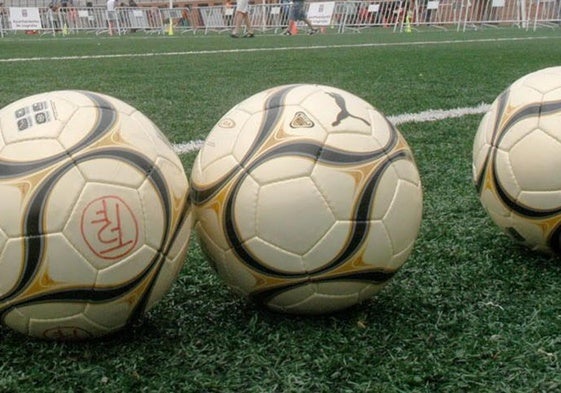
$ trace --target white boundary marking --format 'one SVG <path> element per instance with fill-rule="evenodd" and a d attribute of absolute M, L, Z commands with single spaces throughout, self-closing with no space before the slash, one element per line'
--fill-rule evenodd
<path fill-rule="evenodd" d="M 489 104 L 482 103 L 474 107 L 469 107 L 457 108 L 446 110 L 434 110 L 430 109 L 419 113 L 407 113 L 394 116 L 388 116 L 388 120 L 397 126 L 398 125 L 408 123 L 414 123 L 429 122 L 461 117 L 468 115 L 474 115 L 483 114 L 487 112 L 490 106 Z M 178 154 L 188 154 L 198 151 L 204 145 L 204 140 L 195 140 L 187 142 L 175 144 L 173 145 L 174 151 Z"/>
<path fill-rule="evenodd" d="M 393 116 L 388 116 L 388 118 L 395 126 L 406 123 L 411 123 L 428 122 L 448 119 L 462 117 L 466 115 L 478 114 L 482 114 L 488 111 L 490 106 L 489 104 L 482 103 L 474 107 L 467 107 L 444 110 L 435 110 L 431 109 L 417 113 L 409 113 Z"/>
<path fill-rule="evenodd" d="M 400 46 L 439 45 L 445 45 L 471 43 L 502 42 L 509 41 L 518 41 L 541 40 L 556 38 L 561 38 L 556 36 L 539 36 L 537 37 L 492 38 L 483 39 L 448 40 L 438 41 L 420 41 L 406 42 L 384 43 L 341 44 L 286 47 L 276 47 L 233 49 L 211 50 L 204 50 L 165 52 L 137 53 L 123 54 L 90 55 L 74 56 L 54 56 L 30 57 L 10 58 L 0 59 L 0 63 L 12 63 L 42 61 L 59 61 L 105 59 L 136 58 L 140 58 L 164 56 L 186 56 L 212 54 L 244 53 L 282 51 L 301 50 L 319 50 L 328 49 L 351 48 L 389 47 Z"/>

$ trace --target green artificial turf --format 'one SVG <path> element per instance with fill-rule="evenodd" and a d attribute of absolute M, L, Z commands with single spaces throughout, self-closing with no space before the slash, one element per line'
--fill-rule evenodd
<path fill-rule="evenodd" d="M 553 392 L 561 390 L 561 260 L 531 253 L 513 243 L 495 227 L 480 205 L 471 180 L 471 147 L 481 114 L 430 122 L 409 122 L 399 126 L 415 155 L 424 188 L 424 212 L 420 235 L 410 258 L 388 286 L 372 299 L 343 313 L 313 318 L 288 316 L 265 311 L 231 294 L 207 265 L 194 234 L 186 264 L 170 293 L 143 319 L 112 337 L 84 343 L 58 343 L 38 341 L 0 327 L 0 392 L 156 392 Z M 503 28 L 460 33 L 427 31 L 410 34 L 391 33 L 381 29 L 355 34 L 282 37 L 262 34 L 251 40 L 232 40 L 226 35 L 201 35 L 97 37 L 92 35 L 38 38 L 11 34 L 0 40 L 0 107 L 28 95 L 56 89 L 83 89 L 105 93 L 126 101 L 149 116 L 175 144 L 203 138 L 222 115 L 235 104 L 266 88 L 289 83 L 315 83 L 335 86 L 362 97 L 389 116 L 439 109 L 465 108 L 492 102 L 510 83 L 529 72 L 561 63 L 561 39 L 558 29 L 532 32 Z M 189 174 L 195 152 L 181 156 Z"/>

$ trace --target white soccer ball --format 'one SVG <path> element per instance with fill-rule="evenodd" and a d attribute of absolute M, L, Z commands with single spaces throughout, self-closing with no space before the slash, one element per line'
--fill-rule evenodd
<path fill-rule="evenodd" d="M 494 222 L 512 238 L 532 249 L 548 253 L 561 254 L 560 238 L 561 230 L 561 66 L 545 69 L 526 75 L 515 82 L 500 95 L 496 99 L 487 113 L 483 117 L 474 140 L 473 153 L 473 178 L 482 204 Z"/>
<path fill-rule="evenodd" d="M 188 198 L 189 186 L 181 162 L 157 127 L 142 113 L 121 101 L 105 95 L 83 91 L 56 91 L 27 97 L 0 109 L 0 317 L 3 324 L 28 335 L 50 339 L 75 340 L 97 337 L 116 331 L 150 308 L 167 292 L 183 264 L 192 226 L 192 215 Z"/>
<path fill-rule="evenodd" d="M 192 172 L 192 197 L 197 219 L 196 225 L 202 246 L 218 274 L 236 291 L 275 310 L 304 314 L 328 313 L 346 308 L 373 296 L 391 279 L 409 256 L 418 233 L 422 212 L 422 190 L 418 172 L 410 149 L 399 131 L 379 112 L 365 101 L 349 93 L 332 87 L 313 85 L 286 85 L 266 90 L 247 99 L 230 110 L 212 129 L 196 159 Z"/>

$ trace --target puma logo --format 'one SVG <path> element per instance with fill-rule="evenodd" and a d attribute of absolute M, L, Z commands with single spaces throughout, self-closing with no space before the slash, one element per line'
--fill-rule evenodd
<path fill-rule="evenodd" d="M 353 115 L 347 110 L 346 106 L 346 102 L 344 98 L 340 95 L 335 93 L 330 92 L 326 93 L 333 98 L 340 109 L 340 111 L 337 115 L 336 120 L 332 124 L 332 126 L 338 126 L 344 119 L 349 118 L 354 118 L 359 120 L 363 122 L 368 126 L 371 124 L 366 120 L 360 117 Z"/>

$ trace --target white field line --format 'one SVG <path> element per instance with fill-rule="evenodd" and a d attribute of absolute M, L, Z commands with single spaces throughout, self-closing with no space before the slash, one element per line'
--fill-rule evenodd
<path fill-rule="evenodd" d="M 543 40 L 561 37 L 536 36 L 536 37 L 493 38 L 485 39 L 447 40 L 439 41 L 420 41 L 408 42 L 386 43 L 376 43 L 320 45 L 289 47 L 273 47 L 255 48 L 237 49 L 207 50 L 185 51 L 118 54 L 94 55 L 70 56 L 53 56 L 31 57 L 9 58 L 0 59 L 0 63 L 16 63 L 20 62 L 85 60 L 100 59 L 139 58 L 167 56 L 186 56 L 212 54 L 241 53 L 266 52 L 279 51 L 306 50 L 316 50 L 346 48 L 394 47 L 399 46 L 445 45 L 457 44 L 514 41 Z"/>
<path fill-rule="evenodd" d="M 482 103 L 474 107 L 467 107 L 444 110 L 435 110 L 431 109 L 417 113 L 408 113 L 392 116 L 388 116 L 388 119 L 396 126 L 406 123 L 411 123 L 428 122 L 448 119 L 462 117 L 466 115 L 481 114 L 487 112 L 490 106 L 489 104 Z"/>
<path fill-rule="evenodd" d="M 467 107 L 444 110 L 432 110 L 432 109 L 417 113 L 408 113 L 387 117 L 395 126 L 406 123 L 414 123 L 429 122 L 461 117 L 468 115 L 485 114 L 491 105 L 482 103 L 474 107 Z M 204 145 L 204 140 L 195 140 L 172 145 L 177 154 L 186 154 L 198 151 Z"/>

